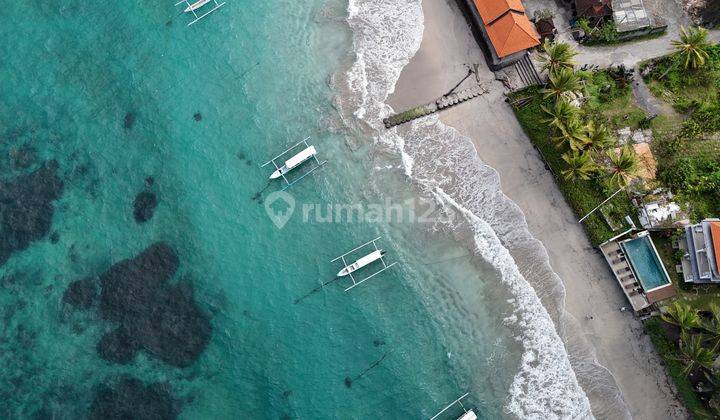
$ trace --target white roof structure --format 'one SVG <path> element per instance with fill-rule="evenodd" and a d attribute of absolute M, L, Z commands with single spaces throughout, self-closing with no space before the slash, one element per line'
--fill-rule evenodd
<path fill-rule="evenodd" d="M 620 33 L 636 30 L 647 27 L 653 24 L 653 22 L 646 9 L 642 0 L 612 0 L 613 16 L 617 30 Z"/>

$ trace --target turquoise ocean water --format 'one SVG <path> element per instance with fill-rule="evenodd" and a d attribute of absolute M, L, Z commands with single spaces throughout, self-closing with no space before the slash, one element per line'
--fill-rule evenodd
<path fill-rule="evenodd" d="M 180 418 L 426 418 L 465 391 L 484 419 L 504 416 L 508 390 L 520 363 L 522 348 L 502 322 L 513 308 L 493 269 L 469 258 L 466 248 L 420 224 L 402 223 L 323 223 L 296 212 L 282 230 L 276 227 L 254 195 L 265 188 L 268 172 L 257 164 L 307 135 L 331 163 L 290 190 L 298 208 L 305 204 L 401 202 L 415 198 L 402 172 L 377 170 L 399 158 L 376 154 L 373 141 L 340 119 L 332 78 L 347 71 L 354 59 L 346 2 L 335 0 L 233 2 L 190 29 L 171 1 L 118 3 L 106 1 L 61 0 L 6 3 L 0 33 L 7 41 L 0 46 L 0 176 L 8 184 L 54 160 L 65 188 L 53 203 L 52 225 L 46 233 L 15 253 L 0 268 L 0 418 L 81 418 L 88 414 L 102 389 L 115 387 L 123 378 L 134 377 L 146 385 L 159 384 L 171 395 Z M 127 363 L 111 363 L 98 356 L 98 341 L 117 326 L 101 317 L 96 302 L 87 310 L 75 309 L 62 300 L 70 282 L 103 274 L 116 262 L 134 257 L 161 240 L 177 252 L 180 267 L 170 283 L 191 284 L 197 305 L 210 321 L 212 331 L 206 348 L 188 367 L 173 366 L 141 350 Z M 333 283 L 295 303 L 298 299 L 333 277 L 339 266 L 328 261 L 345 250 L 380 235 L 396 267 L 346 294 L 343 283 Z M 133 200 L 141 190 L 155 193 L 159 201 L 152 220 L 138 225 L 133 217 Z M 262 192 L 264 197 L 281 186 L 274 183 Z M 358 375 L 377 360 L 383 360 L 359 379 Z"/>

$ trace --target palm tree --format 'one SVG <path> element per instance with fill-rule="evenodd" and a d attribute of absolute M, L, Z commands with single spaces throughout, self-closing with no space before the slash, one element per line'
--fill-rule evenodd
<path fill-rule="evenodd" d="M 578 54 L 571 45 L 563 42 L 552 42 L 546 37 L 543 47 L 544 52 L 539 55 L 538 59 L 542 64 L 542 69 L 547 70 L 550 74 L 554 73 L 563 68 L 573 69 L 575 64 L 574 57 Z"/>
<path fill-rule="evenodd" d="M 717 351 L 720 344 L 720 306 L 714 303 L 710 303 L 709 306 L 711 314 L 710 320 L 702 323 L 702 329 L 709 333 L 711 335 L 712 347 L 713 352 Z"/>
<path fill-rule="evenodd" d="M 580 89 L 581 87 L 580 79 L 572 69 L 566 68 L 562 68 L 557 71 L 550 74 L 549 79 L 548 87 L 543 91 L 546 98 L 552 98 L 556 101 L 563 99 L 570 99 L 571 93 Z"/>
<path fill-rule="evenodd" d="M 626 145 L 617 150 L 612 150 L 607 153 L 610 163 L 608 167 L 609 180 L 612 184 L 622 188 L 626 187 L 638 176 L 639 170 L 639 160 L 632 147 L 628 145 Z"/>
<path fill-rule="evenodd" d="M 666 322 L 678 326 L 681 331 L 681 336 L 685 336 L 693 329 L 699 328 L 702 326 L 700 317 L 695 309 L 693 309 L 690 305 L 676 301 L 672 305 L 668 307 L 665 313 L 660 316 Z"/>
<path fill-rule="evenodd" d="M 548 114 L 550 118 L 544 121 L 550 124 L 550 126 L 559 131 L 563 130 L 578 118 L 578 108 L 570 104 L 564 100 L 557 100 L 552 108 L 541 106 L 544 112 Z"/>
<path fill-rule="evenodd" d="M 709 57 L 708 51 L 710 44 L 708 41 L 708 33 L 706 29 L 699 27 L 693 27 L 686 29 L 683 25 L 680 32 L 680 40 L 675 40 L 671 41 L 679 56 L 683 59 L 685 68 L 689 68 L 696 69 L 703 66 Z"/>
<path fill-rule="evenodd" d="M 586 147 L 591 148 L 597 151 L 606 149 L 615 144 L 615 140 L 605 125 L 601 124 L 597 124 L 591 120 L 585 127 L 587 133 L 586 137 L 587 141 Z"/>
<path fill-rule="evenodd" d="M 583 153 L 576 150 L 571 151 L 573 152 L 567 152 L 562 155 L 562 159 L 567 163 L 568 168 L 562 171 L 563 176 L 568 180 L 575 180 L 577 179 L 588 180 L 596 169 L 596 166 L 592 159 L 591 154 L 588 152 Z"/>
<path fill-rule="evenodd" d="M 697 366 L 708 369 L 712 367 L 714 359 L 713 354 L 709 349 L 702 347 L 702 335 L 698 334 L 681 340 L 679 360 L 683 361 L 686 365 L 682 372 L 686 375 L 688 374 Z"/>
<path fill-rule="evenodd" d="M 554 137 L 557 147 L 561 148 L 565 145 L 569 146 L 570 149 L 574 151 L 585 151 L 587 148 L 588 141 L 586 129 L 579 120 L 572 120 L 558 131 L 558 135 Z"/>

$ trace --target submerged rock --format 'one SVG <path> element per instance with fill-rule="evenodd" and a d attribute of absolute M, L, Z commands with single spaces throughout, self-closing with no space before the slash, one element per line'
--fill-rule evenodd
<path fill-rule="evenodd" d="M 128 130 L 132 128 L 135 122 L 136 118 L 135 114 L 133 112 L 129 112 L 125 115 L 123 123 L 123 127 Z"/>
<path fill-rule="evenodd" d="M 121 380 L 112 387 L 107 385 L 101 385 L 97 390 L 91 406 L 89 418 L 106 420 L 113 419 L 123 420 L 128 419 L 176 419 L 179 411 L 179 404 L 172 396 L 168 384 L 150 384 L 146 386 L 138 378 L 130 377 Z"/>
<path fill-rule="evenodd" d="M 63 188 L 63 181 L 57 176 L 58 166 L 57 161 L 49 161 L 37 170 L 29 174 L 19 176 L 9 181 L 0 183 L 0 267 L 4 264 L 13 252 L 25 250 L 30 243 L 46 236 L 50 231 L 54 209 L 53 202 L 61 196 Z"/>
<path fill-rule="evenodd" d="M 75 281 L 70 284 L 64 293 L 63 297 L 63 301 L 79 309 L 89 309 L 94 302 L 97 296 L 97 290 L 94 278 L 87 278 Z"/>
<path fill-rule="evenodd" d="M 155 194 L 147 191 L 143 191 L 137 195 L 134 201 L 134 212 L 133 210 L 134 217 L 137 223 L 143 223 L 151 219 L 154 213 L 154 211 L 157 205 L 157 198 Z"/>
<path fill-rule="evenodd" d="M 196 360 L 208 344 L 211 334 L 209 318 L 195 304 L 191 287 L 185 284 L 171 285 L 167 283 L 178 269 L 179 259 L 173 250 L 165 243 L 155 243 L 135 258 L 122 261 L 114 265 L 100 277 L 101 287 L 100 311 L 104 319 L 120 323 L 119 331 L 115 331 L 105 336 L 98 345 L 98 352 L 106 360 L 123 363 L 132 359 L 138 350 L 143 349 L 153 356 L 169 364 L 180 367 L 188 366 Z"/>

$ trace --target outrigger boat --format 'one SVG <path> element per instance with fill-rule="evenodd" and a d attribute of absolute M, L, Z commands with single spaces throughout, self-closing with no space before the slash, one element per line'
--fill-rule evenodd
<path fill-rule="evenodd" d="M 198 0 L 191 4 L 189 0 L 180 0 L 174 5 L 177 6 L 183 4 L 187 7 L 182 11 L 186 13 L 190 13 L 196 18 L 186 25 L 190 26 L 212 13 L 221 7 L 225 5 L 225 2 L 219 3 L 218 4 L 218 0 Z M 209 10 L 201 15 L 197 15 L 196 11 L 200 12 L 199 9 L 212 2 L 215 5 Z"/>
<path fill-rule="evenodd" d="M 350 276 L 353 284 L 345 289 L 346 292 L 364 282 L 397 264 L 397 262 L 387 264 L 384 258 L 386 251 L 378 248 L 375 242 L 382 238 L 378 237 L 366 243 L 351 250 L 330 261 L 333 262 L 341 259 L 344 267 L 338 272 L 336 277 Z M 356 280 L 352 273 L 378 260 L 382 262 L 383 267 L 379 270 L 361 280 Z M 351 264 L 347 264 L 345 257 L 350 254 L 372 244 L 375 249 L 374 251 L 360 258 Z"/>
<path fill-rule="evenodd" d="M 198 1 L 187 6 L 184 12 L 190 12 L 196 10 L 200 8 L 211 1 L 213 0 L 198 0 Z"/>
<path fill-rule="evenodd" d="M 463 411 L 463 414 L 456 420 L 477 420 L 478 417 L 473 409 L 466 409 L 463 405 L 461 401 L 463 399 L 469 395 L 469 393 L 466 393 L 448 405 L 429 420 L 434 420 L 438 418 L 442 414 L 452 407 L 456 404 L 459 404 Z"/>
<path fill-rule="evenodd" d="M 276 179 L 286 174 L 293 169 L 299 166 L 306 161 L 314 157 L 317 153 L 315 147 L 311 145 L 294 156 L 289 159 L 285 161 L 285 164 L 270 175 L 269 179 Z"/>
<path fill-rule="evenodd" d="M 337 277 L 341 277 L 349 275 L 359 269 L 374 262 L 383 257 L 387 252 L 381 249 L 373 252 L 357 260 L 353 263 L 345 267 L 339 272 L 338 271 Z"/>
<path fill-rule="evenodd" d="M 309 136 L 284 151 L 277 156 L 260 166 L 263 167 L 272 164 L 276 170 L 269 176 L 270 180 L 282 178 L 287 185 L 282 188 L 283 191 L 290 187 L 311 173 L 325 165 L 328 161 L 320 161 L 317 156 L 317 151 L 314 146 L 308 144 Z M 288 179 L 287 174 L 309 160 L 314 160 L 314 164 L 312 168 L 293 180 Z M 297 148 L 302 145 L 306 146 L 303 150 L 283 162 L 279 160 Z M 279 162 L 283 163 L 281 167 Z"/>

